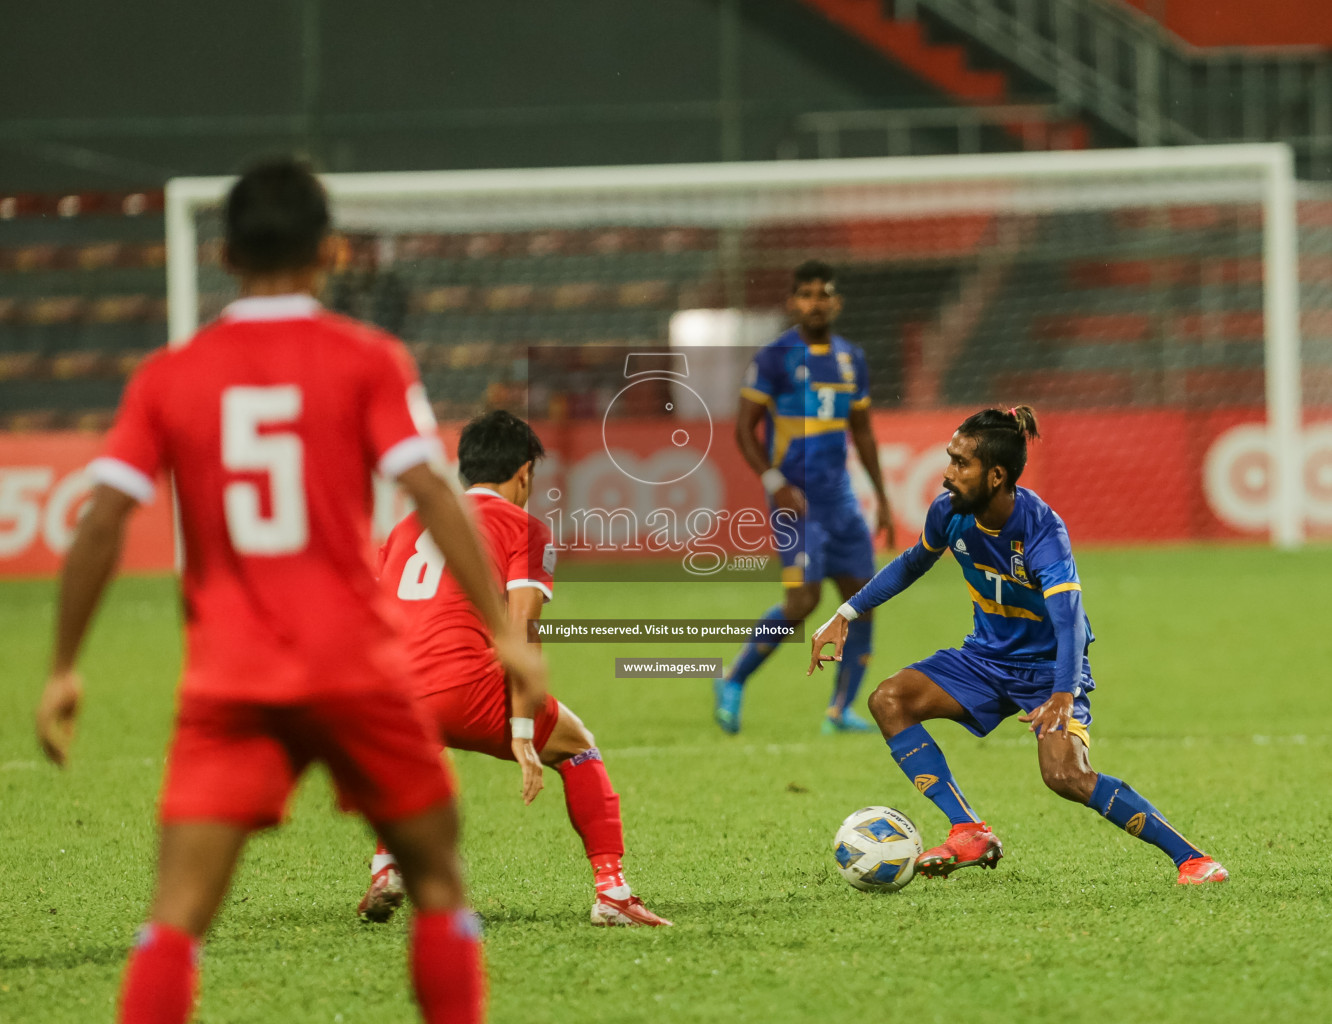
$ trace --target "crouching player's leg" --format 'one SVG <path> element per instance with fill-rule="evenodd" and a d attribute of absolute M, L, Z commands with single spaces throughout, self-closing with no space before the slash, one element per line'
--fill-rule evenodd
<path fill-rule="evenodd" d="M 578 717 L 551 696 L 535 716 L 533 741 L 544 764 L 558 769 L 563 782 L 569 819 L 582 840 L 593 869 L 597 894 L 592 913 L 593 924 L 672 924 L 649 911 L 626 885 L 621 864 L 624 848 L 618 797 L 611 785 L 595 741 Z M 451 689 L 424 699 L 423 709 L 448 748 L 481 752 L 501 760 L 514 760 L 507 689 L 501 673 L 479 685 Z M 357 909 L 360 916 L 373 921 L 389 921 L 408 890 L 390 846 L 382 838 L 371 863 L 372 883 Z"/>
<path fill-rule="evenodd" d="M 1067 799 L 1090 807 L 1130 834 L 1161 849 L 1179 869 L 1178 884 L 1196 884 L 1227 881 L 1228 873 L 1222 865 L 1194 846 L 1172 827 L 1153 805 L 1124 781 L 1095 771 L 1089 764 L 1086 725 L 1071 717 L 1068 728 L 1039 736 L 1038 755 L 1043 780 L 1052 791 Z"/>
<path fill-rule="evenodd" d="M 968 671 L 960 662 L 960 652 L 945 650 L 911 667 L 905 668 L 880 684 L 869 698 L 869 708 L 888 744 L 894 758 L 911 783 L 949 818 L 951 828 L 944 843 L 923 853 L 917 861 L 917 871 L 928 877 L 945 877 L 953 871 L 966 866 L 995 867 L 1003 854 L 1002 843 L 970 806 L 954 778 L 940 747 L 922 723 L 936 718 L 956 721 L 981 736 L 990 730 L 975 714 L 983 709 L 970 698 L 966 707 L 955 693 L 967 696 L 957 683 Z M 943 680 L 948 688 L 936 681 Z"/>
<path fill-rule="evenodd" d="M 302 712 L 290 729 L 298 749 L 327 764 L 344 808 L 357 810 L 375 829 L 394 858 L 415 910 L 410 933 L 410 978 L 426 1024 L 478 1024 L 484 1018 L 485 976 L 481 952 L 479 921 L 466 904 L 457 850 L 458 828 L 452 777 L 438 756 L 438 748 L 412 699 L 395 690 L 367 697 L 324 698 Z"/>
<path fill-rule="evenodd" d="M 581 839 L 594 873 L 596 896 L 591 912 L 593 925 L 641 925 L 656 926 L 673 924 L 649 910 L 637 896 L 633 895 L 623 873 L 624 843 L 618 796 L 613 789 L 594 738 L 578 717 L 562 704 L 556 703 L 558 718 L 539 752 L 544 764 L 555 767 L 561 775 L 569 819 Z"/>

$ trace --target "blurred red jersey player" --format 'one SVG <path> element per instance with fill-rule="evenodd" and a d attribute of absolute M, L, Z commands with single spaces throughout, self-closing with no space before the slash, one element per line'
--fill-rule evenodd
<path fill-rule="evenodd" d="M 542 787 L 542 764 L 555 767 L 561 774 L 569 819 L 582 840 L 594 872 L 595 895 L 590 918 L 595 925 L 669 925 L 633 895 L 621 869 L 624 846 L 619 804 L 594 739 L 577 716 L 550 695 L 535 699 L 530 692 L 512 685 L 493 648 L 489 629 L 476 614 L 418 516 L 412 513 L 393 529 L 380 554 L 380 582 L 386 597 L 399 603 L 407 622 L 405 633 L 421 705 L 445 746 L 517 761 L 522 768 L 524 801 L 530 803 Z M 548 528 L 524 510 L 532 489 L 533 469 L 545 449 L 528 424 L 506 412 L 494 411 L 471 421 L 461 434 L 458 451 L 460 476 L 472 486 L 466 491 L 496 579 L 506 590 L 510 619 L 520 626 L 539 618 L 544 603 L 552 598 L 555 551 Z M 387 921 L 404 897 L 396 861 L 381 842 L 371 866 L 372 882 L 357 911 L 371 920 Z"/>
<path fill-rule="evenodd" d="M 362 812 L 397 855 L 417 912 L 411 937 L 413 982 L 426 1022 L 474 1022 L 483 1016 L 484 982 L 474 918 L 466 908 L 455 851 L 457 826 L 451 783 L 410 697 L 407 658 L 389 605 L 375 584 L 369 533 L 372 469 L 398 481 L 416 502 L 423 522 L 439 542 L 463 591 L 495 633 L 497 651 L 534 701 L 545 695 L 540 654 L 509 621 L 469 520 L 450 487 L 429 465 L 438 445 L 433 419 L 410 358 L 397 340 L 358 323 L 324 312 L 313 296 L 335 254 L 325 193 L 311 171 L 293 160 L 260 164 L 238 180 L 227 198 L 225 262 L 240 279 L 241 297 L 184 346 L 155 353 L 131 379 L 103 456 L 89 466 L 95 488 L 62 572 L 55 656 L 37 716 L 39 737 L 52 760 L 65 762 L 82 689 L 73 668 L 87 625 L 118 560 L 125 523 L 135 505 L 152 500 L 158 475 L 173 474 L 183 540 L 187 653 L 160 806 L 161 836 L 156 889 L 150 913 L 127 966 L 118 1017 L 125 1024 L 183 1024 L 193 1009 L 199 943 L 214 917 L 249 833 L 280 822 L 289 792 L 308 763 L 325 762 L 345 804 Z"/>

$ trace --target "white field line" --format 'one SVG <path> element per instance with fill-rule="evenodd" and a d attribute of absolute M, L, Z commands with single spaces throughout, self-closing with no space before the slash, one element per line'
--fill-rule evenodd
<path fill-rule="evenodd" d="M 1092 734 L 1096 746 L 1130 747 L 1167 745 L 1180 747 L 1245 745 L 1264 746 L 1320 746 L 1332 743 L 1332 736 L 1298 734 L 1237 736 L 1233 735 L 1136 737 L 1108 737 Z M 621 748 L 602 748 L 606 757 L 653 757 L 663 755 L 714 756 L 738 753 L 746 757 L 761 755 L 784 756 L 827 752 L 827 741 L 815 743 L 771 744 L 732 744 L 721 742 L 705 745 L 634 746 Z M 1030 735 L 985 738 L 982 742 L 985 746 L 1008 747 L 1035 746 L 1036 740 Z"/>
<path fill-rule="evenodd" d="M 719 742 L 713 744 L 637 746 L 603 749 L 603 754 L 612 758 L 648 758 L 662 756 L 729 756 L 738 754 L 744 757 L 767 756 L 788 756 L 827 752 L 829 743 L 752 744 L 735 744 Z M 1181 747 L 1250 745 L 1255 746 L 1324 746 L 1332 744 L 1332 736 L 1299 734 L 1277 735 L 1254 734 L 1250 736 L 1227 735 L 1170 737 L 1094 737 L 1098 746 L 1131 747 L 1175 746 Z M 78 758 L 73 758 L 75 765 L 92 764 L 101 766 L 130 765 L 147 768 L 159 768 L 164 762 L 164 758 L 119 757 L 102 759 Z M 1013 737 L 992 737 L 982 741 L 986 746 L 1009 747 L 1034 746 L 1034 738 L 1024 735 Z M 0 762 L 0 772 L 29 771 L 47 767 L 45 762 L 36 759 Z M 451 751 L 456 755 L 468 755 L 467 751 Z"/>

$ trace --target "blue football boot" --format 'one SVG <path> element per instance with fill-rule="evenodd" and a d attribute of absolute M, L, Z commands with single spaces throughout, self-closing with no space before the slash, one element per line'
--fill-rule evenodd
<path fill-rule="evenodd" d="M 831 707 L 826 714 L 821 727 L 821 731 L 825 736 L 843 732 L 862 733 L 875 731 L 877 727 L 857 714 L 852 708 L 847 707 L 839 714 Z"/>
<path fill-rule="evenodd" d="M 723 731 L 729 734 L 738 734 L 741 726 L 741 705 L 744 688 L 743 684 L 717 677 L 714 681 L 714 719 Z"/>

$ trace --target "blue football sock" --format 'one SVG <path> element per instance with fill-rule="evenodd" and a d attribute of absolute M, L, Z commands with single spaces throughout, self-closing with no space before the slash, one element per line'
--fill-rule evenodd
<path fill-rule="evenodd" d="M 1168 855 L 1177 866 L 1190 859 L 1203 856 L 1203 852 L 1191 844 L 1164 819 L 1152 804 L 1122 780 L 1100 773 L 1087 805 L 1132 835 L 1156 846 Z"/>
<path fill-rule="evenodd" d="M 765 638 L 761 640 L 753 632 L 725 676 L 728 681 L 743 685 L 751 674 L 756 671 L 776 648 L 777 644 L 770 639 L 771 634 L 764 634 Z M 786 621 L 782 605 L 777 605 L 766 611 L 756 625 L 778 623 Z"/>
<path fill-rule="evenodd" d="M 934 802 L 947 816 L 953 825 L 981 821 L 970 807 L 957 786 L 941 749 L 922 725 L 916 724 L 886 741 L 899 766 L 920 792 Z"/>
<path fill-rule="evenodd" d="M 859 618 L 850 622 L 843 650 L 842 660 L 838 665 L 836 681 L 830 701 L 830 709 L 840 712 L 853 704 L 865 675 L 872 647 L 872 620 Z"/>

